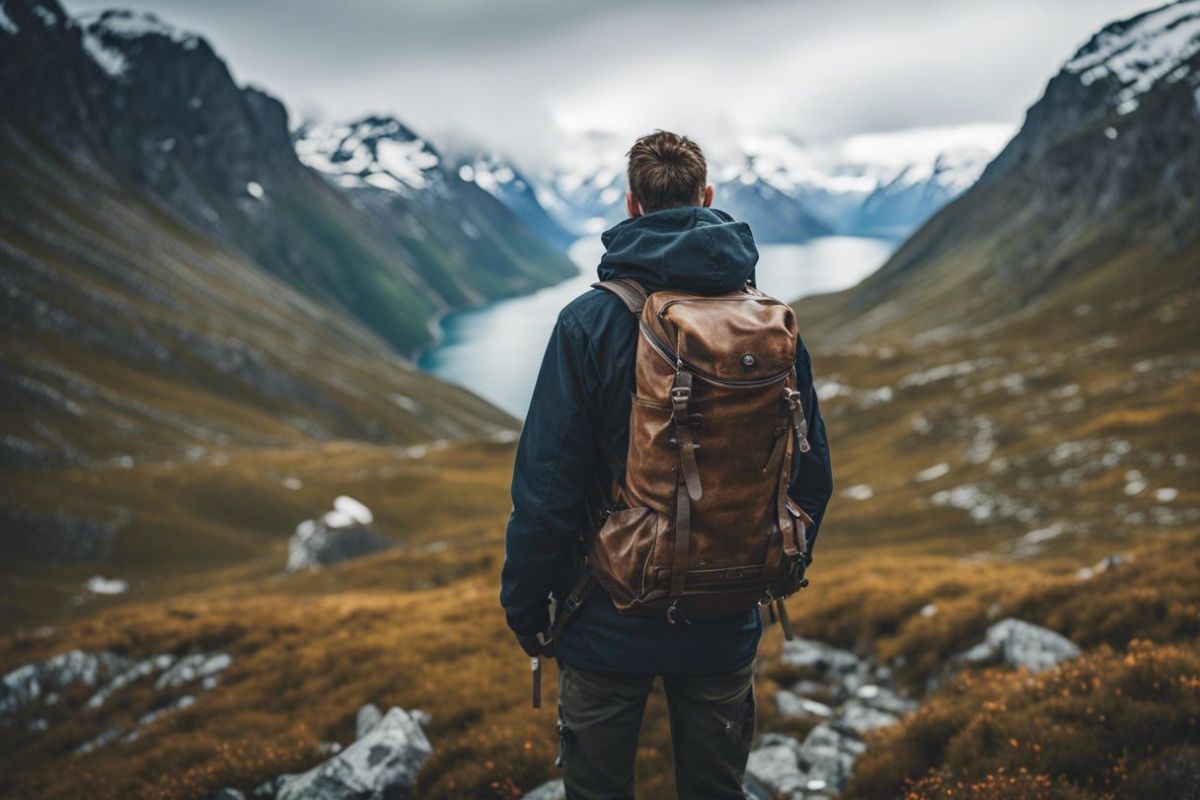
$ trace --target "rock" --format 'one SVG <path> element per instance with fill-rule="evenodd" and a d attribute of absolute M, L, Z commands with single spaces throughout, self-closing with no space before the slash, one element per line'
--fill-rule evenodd
<path fill-rule="evenodd" d="M 217 652 L 193 654 L 185 657 L 180 660 L 160 676 L 156 684 L 157 689 L 174 688 L 197 680 L 212 678 L 227 669 L 232 664 L 232 658 L 227 653 Z M 205 688 L 212 688 L 206 684 Z"/>
<path fill-rule="evenodd" d="M 972 664 L 987 664 L 1000 662 L 1037 672 L 1054 667 L 1063 661 L 1077 657 L 1080 652 L 1079 647 L 1063 636 L 1046 628 L 1014 618 L 1008 618 L 989 626 L 984 641 L 959 656 L 961 661 Z"/>
<path fill-rule="evenodd" d="M 82 683 L 87 686 L 94 686 L 101 680 L 128 670 L 134 663 L 131 659 L 106 651 L 92 652 L 73 650 L 53 657 L 42 662 L 28 664 L 6 674 L 0 682 L 0 721 L 5 719 L 46 694 L 54 694 L 76 683 Z"/>
<path fill-rule="evenodd" d="M 356 740 L 364 737 L 382 720 L 383 715 L 380 709 L 374 703 L 368 703 L 360 708 L 356 717 Z"/>
<path fill-rule="evenodd" d="M 138 722 L 139 726 L 145 726 L 151 724 L 165 715 L 175 711 L 189 708 L 195 704 L 195 697 L 191 695 L 183 695 L 167 705 L 150 711 L 140 717 Z"/>
<path fill-rule="evenodd" d="M 788 690 L 780 690 L 775 693 L 774 700 L 780 714 L 791 717 L 808 716 L 831 717 L 834 710 L 822 703 L 807 698 L 801 697 Z"/>
<path fill-rule="evenodd" d="M 432 752 L 432 747 L 417 723 L 404 709 L 392 708 L 367 734 L 332 758 L 303 774 L 282 776 L 275 787 L 274 800 L 391 800 L 409 795 L 414 786 L 419 769 Z"/>
<path fill-rule="evenodd" d="M 831 793 L 839 792 L 848 782 L 854 762 L 866 749 L 865 744 L 851 734 L 843 731 L 829 722 L 822 722 L 810 732 L 799 749 L 798 762 L 809 780 L 822 781 L 825 785 L 822 789 L 832 789 Z"/>
<path fill-rule="evenodd" d="M 318 520 L 307 520 L 299 524 L 288 543 L 288 558 L 285 571 L 292 571 L 331 564 L 381 551 L 391 546 L 388 540 L 347 513 L 334 510 Z"/>
<path fill-rule="evenodd" d="M 861 735 L 877 728 L 884 727 L 895 723 L 900 720 L 898 716 L 875 708 L 857 699 L 851 699 L 840 708 L 838 713 L 840 722 Z"/>
<path fill-rule="evenodd" d="M 230 787 L 226 787 L 215 792 L 207 796 L 204 800 L 245 800 L 245 795 L 238 789 Z"/>
<path fill-rule="evenodd" d="M 278 793 L 285 779 L 293 777 L 288 775 L 280 775 L 261 784 L 254 789 L 251 796 L 257 800 L 274 800 Z"/>
<path fill-rule="evenodd" d="M 524 795 L 520 800 L 565 800 L 566 797 L 564 784 L 562 779 L 554 779 L 539 786 Z"/>
<path fill-rule="evenodd" d="M 915 711 L 918 706 L 916 702 L 900 695 L 892 689 L 872 684 L 868 684 L 858 688 L 855 693 L 855 698 L 864 704 L 876 709 L 899 717 Z"/>
<path fill-rule="evenodd" d="M 1093 566 L 1080 568 L 1077 572 L 1077 577 L 1081 580 L 1090 580 L 1091 578 L 1127 564 L 1132 560 L 1129 556 L 1122 554 L 1113 554 L 1103 558 Z"/>
<path fill-rule="evenodd" d="M 125 732 L 118 728 L 110 728 L 105 730 L 92 739 L 82 744 L 74 751 L 74 755 L 79 756 L 87 754 L 118 740 Z"/>
<path fill-rule="evenodd" d="M 857 669 L 860 659 L 853 653 L 818 641 L 798 638 L 784 643 L 781 661 L 792 666 L 814 668 L 822 672 L 832 672 L 846 675 Z"/>
<path fill-rule="evenodd" d="M 795 738 L 775 734 L 765 734 L 760 746 L 748 755 L 745 784 L 747 789 L 754 797 L 772 800 L 781 797 L 802 799 L 804 786 L 808 779 L 801 767 L 798 755 L 800 744 Z"/>
<path fill-rule="evenodd" d="M 91 697 L 87 703 L 87 707 L 93 709 L 101 707 L 113 694 L 131 683 L 150 674 L 155 671 L 161 671 L 170 667 L 173 661 L 173 656 L 163 654 L 138 662 L 128 669 L 117 675 Z"/>

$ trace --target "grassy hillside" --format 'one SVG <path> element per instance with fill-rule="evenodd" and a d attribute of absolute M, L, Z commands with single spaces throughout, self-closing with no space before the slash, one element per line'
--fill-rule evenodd
<path fill-rule="evenodd" d="M 800 633 L 873 655 L 894 668 L 902 685 L 919 697 L 951 656 L 979 641 L 989 623 L 1009 615 L 1054 628 L 1085 649 L 1079 663 L 1032 681 L 1001 668 L 965 675 L 933 693 L 914 718 L 874 737 L 847 795 L 858 798 L 963 796 L 1006 798 L 1142 798 L 1148 785 L 1167 795 L 1187 783 L 1200 714 L 1200 483 L 1197 479 L 1195 336 L 1194 294 L 1151 281 L 1146 293 L 1087 293 L 986 336 L 839 348 L 812 342 L 840 487 L 818 547 L 812 586 L 789 604 Z M 319 762 L 318 742 L 351 740 L 354 710 L 367 701 L 428 710 L 434 755 L 422 772 L 419 797 L 514 797 L 554 775 L 553 691 L 543 711 L 528 710 L 528 667 L 506 631 L 496 600 L 511 446 L 462 444 L 409 459 L 385 448 L 343 442 L 307 452 L 261 450 L 232 453 L 219 478 L 190 470 L 132 471 L 130 478 L 172 499 L 174 524 L 208 532 L 163 538 L 168 518 L 114 553 L 114 572 L 133 578 L 128 597 L 76 608 L 61 593 L 53 631 L 35 632 L 30 608 L 1 649 L 0 670 L 75 647 L 111 649 L 140 656 L 221 649 L 234 658 L 221 684 L 135 741 L 71 758 L 76 746 L 171 699 L 146 683 L 102 711 L 54 711 L 70 719 L 33 738 L 8 729 L 0 787 L 13 797 L 73 797 L 86 784 L 100 797 L 198 798 L 225 784 L 248 789 L 272 776 Z M 293 522 L 320 512 L 337 493 L 350 493 L 374 508 L 382 530 L 405 544 L 400 550 L 314 573 L 282 576 L 283 541 Z M 646 797 L 671 796 L 671 761 L 664 703 L 654 697 L 643 734 L 639 787 Z M 773 629 L 766 637 L 759 674 L 759 731 L 804 732 L 813 722 L 779 717 L 770 694 L 798 676 L 777 660 L 781 636 Z M 189 577 L 156 576 L 162 542 L 198 537 L 189 561 L 231 546 L 210 571 Z M 52 594 L 82 580 L 87 570 L 38 576 L 39 590 Z M 1115 553 L 1127 562 L 1087 581 L 1077 571 Z M 214 514 L 204 492 L 234 493 L 240 501 Z M 282 492 L 269 476 L 302 475 L 303 493 Z M 98 472 L 65 473 L 62 479 L 110 483 Z"/>

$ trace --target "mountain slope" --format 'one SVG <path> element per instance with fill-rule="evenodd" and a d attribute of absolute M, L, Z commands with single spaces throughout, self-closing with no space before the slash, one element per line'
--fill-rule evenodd
<path fill-rule="evenodd" d="M 937 330 L 962 331 L 1021 312 L 1026 313 L 1107 287 L 1119 295 L 1129 283 L 1194 292 L 1200 259 L 1200 103 L 1200 3 L 1189 0 L 1107 26 L 1075 54 L 1048 84 L 1042 98 L 1030 108 L 1021 130 L 972 187 L 915 233 L 877 273 L 845 293 L 803 301 L 799 306 L 812 331 L 833 341 L 850 341 L 869 336 Z"/>
<path fill-rule="evenodd" d="M 292 136 L 302 163 L 325 175 L 349 196 L 354 206 L 387 232 L 399 253 L 408 253 L 427 291 L 455 306 L 478 304 L 490 298 L 521 294 L 576 274 L 559 243 L 547 242 L 506 205 L 472 181 L 464 180 L 433 145 L 393 117 L 368 116 L 345 123 L 301 126 Z"/>
<path fill-rule="evenodd" d="M 527 291 L 574 273 L 564 257 L 549 248 L 507 243 L 512 230 L 492 227 L 480 233 L 492 245 L 481 252 L 471 237 L 418 206 L 403 209 L 407 225 L 401 232 L 390 220 L 363 213 L 348 198 L 300 163 L 292 147 L 283 105 L 260 90 L 237 87 L 221 59 L 202 38 L 173 29 L 151 16 L 113 10 L 72 20 L 54 0 L 6 0 L 7 27 L 0 30 L 5 68 L 0 83 L 5 119 L 40 134 L 78 160 L 102 163 L 203 233 L 217 237 L 320 302 L 350 312 L 400 350 L 409 352 L 430 339 L 429 320 L 450 306 L 487 297 Z M 447 274 L 459 288 L 444 296 L 436 289 Z M 477 272 L 484 276 L 474 294 L 461 291 Z M 488 272 L 506 273 L 504 280 L 488 281 Z"/>
<path fill-rule="evenodd" d="M 552 217 L 541 204 L 534 183 L 514 164 L 495 151 L 486 151 L 458 157 L 458 174 L 461 180 L 473 183 L 499 200 L 521 219 L 528 228 L 541 236 L 554 247 L 564 250 L 577 238 Z"/>

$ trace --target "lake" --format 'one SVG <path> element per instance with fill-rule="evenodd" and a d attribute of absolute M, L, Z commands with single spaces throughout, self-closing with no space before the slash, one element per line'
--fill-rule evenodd
<path fill-rule="evenodd" d="M 568 253 L 581 270 L 580 275 L 529 295 L 495 302 L 482 307 L 455 312 L 444 317 L 440 323 L 442 337 L 438 344 L 425 352 L 418 361 L 419 368 L 444 379 L 465 386 L 518 417 L 524 417 L 549 334 L 561 308 L 584 291 L 596 280 L 595 268 L 604 249 L 598 237 L 587 237 L 574 243 Z M 801 244 L 761 245 L 757 276 L 758 287 L 772 296 L 791 301 L 808 295 L 839 290 L 853 285 L 881 266 L 897 245 L 896 240 L 845 236 L 827 236 Z"/>

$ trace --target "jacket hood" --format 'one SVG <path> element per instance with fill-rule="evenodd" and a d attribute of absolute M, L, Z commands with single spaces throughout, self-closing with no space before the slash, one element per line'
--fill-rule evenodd
<path fill-rule="evenodd" d="M 759 255 L 749 226 L 720 210 L 696 206 L 667 209 L 622 221 L 602 234 L 602 241 L 606 249 L 598 268 L 599 279 L 634 278 L 650 291 L 669 289 L 711 294 L 737 290 L 754 278 L 754 271 Z"/>

